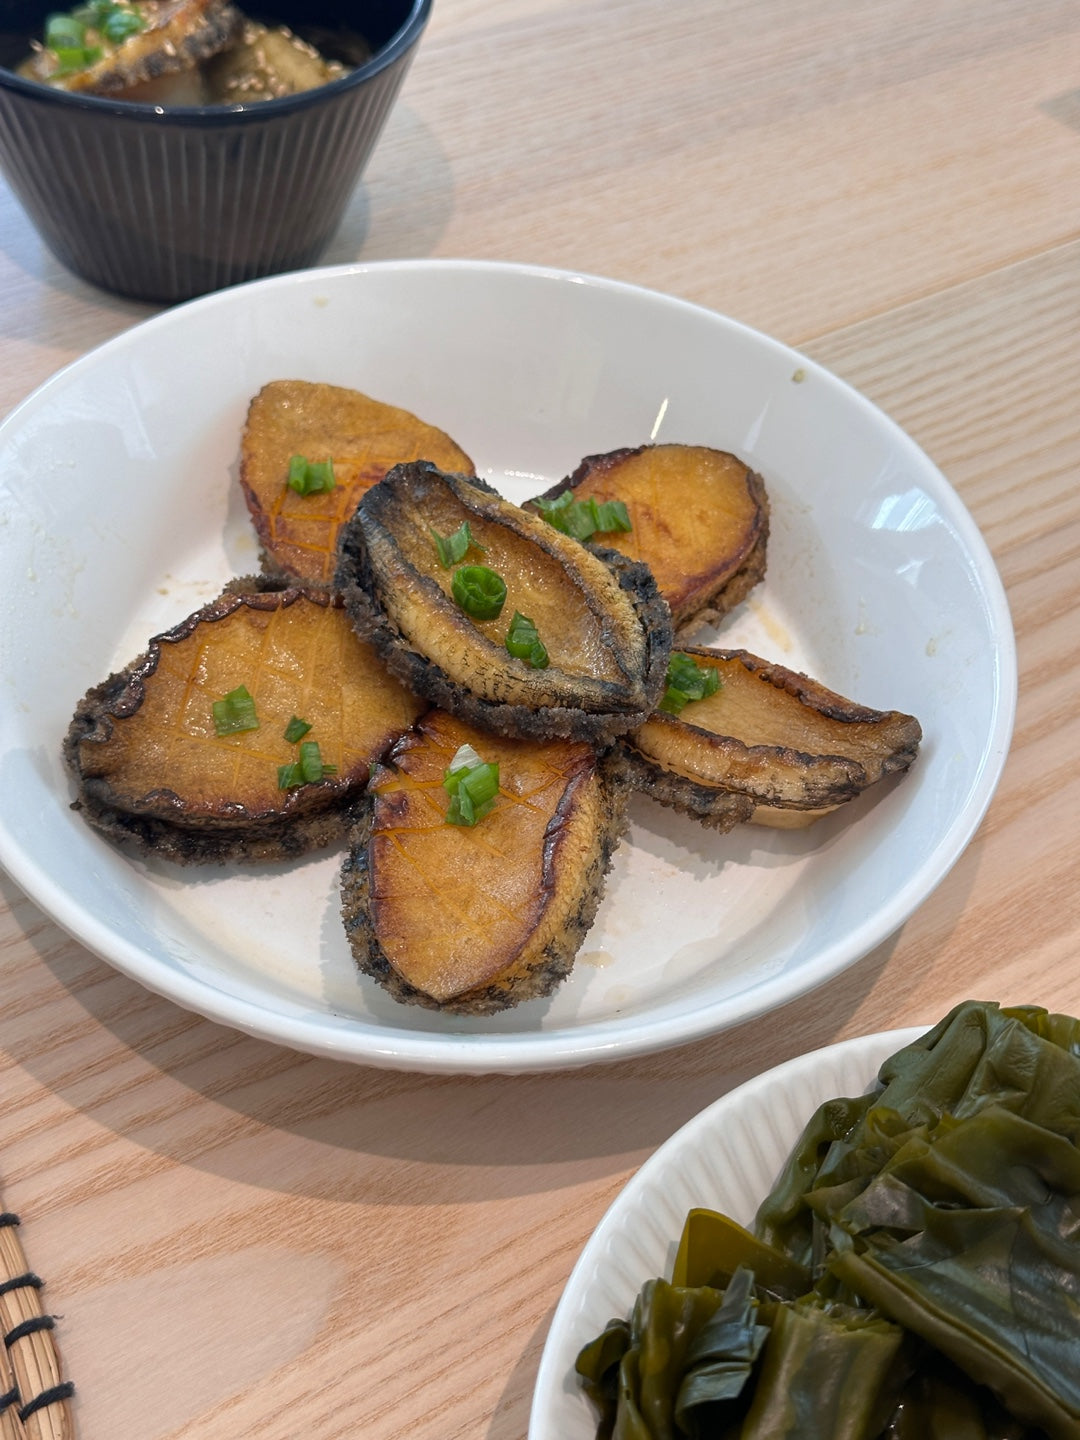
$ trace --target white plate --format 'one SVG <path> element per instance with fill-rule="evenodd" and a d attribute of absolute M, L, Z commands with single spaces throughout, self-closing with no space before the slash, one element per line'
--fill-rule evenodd
<path fill-rule="evenodd" d="M 927 1031 L 925 1026 L 852 1039 L 797 1058 L 751 1080 L 707 1107 L 666 1141 L 632 1177 L 600 1222 L 575 1265 L 554 1315 L 540 1363 L 527 1440 L 595 1440 L 596 1414 L 574 1375 L 574 1362 L 582 1347 L 602 1331 L 610 1318 L 628 1317 L 643 1283 L 657 1275 L 669 1279 L 687 1211 L 698 1206 L 718 1210 L 746 1226 L 752 1223 L 757 1207 L 768 1193 L 807 1121 L 824 1100 L 865 1093 L 886 1058 Z"/>
<path fill-rule="evenodd" d="M 305 1050 L 391 1067 L 475 1073 L 556 1068 L 646 1052 L 702 1036 L 791 999 L 855 961 L 901 925 L 957 859 L 984 813 L 1003 766 L 1015 709 L 1015 654 L 1006 601 L 987 548 L 957 496 L 922 452 L 874 406 L 809 360 L 732 321 L 669 297 L 582 275 L 475 262 L 419 261 L 308 271 L 224 291 L 152 318 L 65 369 L 16 410 L 0 430 L 0 862 L 47 914 L 122 971 L 185 1006 L 243 1030 Z M 773 513 L 767 581 L 720 633 L 869 705 L 917 714 L 927 737 L 911 776 L 800 834 L 746 827 L 723 838 L 642 799 L 573 974 L 552 998 L 473 1023 L 399 1005 L 354 971 L 338 916 L 337 854 L 246 873 L 135 862 L 110 847 L 73 814 L 59 747 L 77 698 L 258 559 L 236 478 L 239 437 L 249 398 L 270 378 L 336 382 L 410 409 L 453 435 L 491 482 L 519 501 L 566 475 L 584 455 L 651 440 L 699 442 L 738 452 L 766 476 Z"/>

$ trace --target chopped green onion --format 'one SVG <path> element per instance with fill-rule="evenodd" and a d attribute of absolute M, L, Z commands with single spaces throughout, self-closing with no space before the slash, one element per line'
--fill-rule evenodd
<path fill-rule="evenodd" d="M 461 746 L 454 756 L 450 766 L 444 773 L 443 787 L 451 797 L 446 818 L 448 824 L 471 827 L 490 812 L 494 806 L 499 786 L 499 767 L 497 763 L 485 763 L 471 746 Z"/>
<path fill-rule="evenodd" d="M 454 533 L 445 537 L 439 534 L 433 527 L 429 527 L 441 564 L 448 569 L 462 560 L 471 546 L 483 552 L 487 549 L 471 535 L 469 522 L 465 520 Z"/>
<path fill-rule="evenodd" d="M 226 694 L 223 698 L 212 703 L 212 711 L 216 734 L 220 736 L 252 730 L 259 728 L 254 699 L 243 684 Z"/>
<path fill-rule="evenodd" d="M 596 533 L 631 532 L 632 526 L 625 503 L 619 500 L 598 503 L 594 499 L 591 503 L 596 517 Z"/>
<path fill-rule="evenodd" d="M 53 13 L 46 18 L 45 45 L 56 56 L 60 74 L 69 74 L 88 67 L 101 59 L 103 52 L 99 39 L 118 46 L 131 36 L 145 30 L 148 23 L 134 7 L 117 3 L 113 0 L 94 0 L 88 4 L 78 7 L 69 13 Z"/>
<path fill-rule="evenodd" d="M 484 763 L 476 750 L 469 744 L 464 744 L 458 748 L 452 759 L 447 773 L 455 772 L 461 769 L 479 766 Z"/>
<path fill-rule="evenodd" d="M 721 683 L 719 673 L 715 667 L 698 665 L 691 656 L 681 652 L 673 652 L 669 660 L 665 692 L 658 707 L 662 711 L 675 715 L 679 715 L 687 703 L 703 699 L 717 692 Z"/>
<path fill-rule="evenodd" d="M 56 74 L 63 75 L 70 74 L 88 68 L 102 57 L 101 47 L 86 46 L 76 47 L 52 47 L 58 62 Z"/>
<path fill-rule="evenodd" d="M 278 789 L 296 788 L 304 784 L 315 783 L 327 776 L 337 773 L 337 767 L 323 763 L 318 742 L 306 741 L 301 744 L 298 761 L 278 767 Z"/>
<path fill-rule="evenodd" d="M 46 18 L 45 35 L 45 43 L 46 47 L 57 51 L 84 47 L 86 37 L 86 26 L 73 16 L 65 14 L 51 14 Z"/>
<path fill-rule="evenodd" d="M 146 27 L 146 23 L 139 14 L 132 10 L 115 6 L 105 17 L 101 25 L 102 32 L 107 40 L 115 44 L 120 44 L 128 38 L 143 31 Z"/>
<path fill-rule="evenodd" d="M 533 621 L 515 610 L 505 641 L 506 649 L 512 656 L 525 660 L 532 668 L 543 669 L 549 665 L 549 654 L 539 638 L 537 629 Z"/>
<path fill-rule="evenodd" d="M 305 781 L 309 783 L 321 780 L 324 775 L 337 773 L 337 766 L 324 764 L 318 742 L 306 741 L 300 744 L 300 765 Z"/>
<path fill-rule="evenodd" d="M 321 780 L 324 774 L 331 773 L 336 773 L 336 767 L 325 765 L 322 760 L 319 743 L 314 741 L 305 741 L 300 744 L 300 758 L 299 762 L 305 781 L 309 783 Z"/>
<path fill-rule="evenodd" d="M 556 529 L 581 540 L 587 539 L 594 531 L 591 517 L 574 498 L 572 491 L 568 489 L 550 501 L 539 499 L 535 502 L 542 518 Z"/>
<path fill-rule="evenodd" d="M 96 29 L 113 44 L 120 44 L 130 36 L 146 29 L 147 22 L 134 5 L 117 3 L 117 0 L 91 0 L 86 4 L 76 7 L 69 16 L 60 17 Z"/>
<path fill-rule="evenodd" d="M 293 714 L 284 732 L 284 739 L 290 744 L 299 742 L 311 729 L 312 725 Z"/>
<path fill-rule="evenodd" d="M 600 502 L 591 497 L 583 501 L 575 500 L 571 489 L 567 489 L 551 500 L 538 499 L 535 503 L 541 516 L 555 528 L 580 540 L 587 540 L 593 535 L 618 531 L 630 532 L 632 527 L 625 503 L 619 500 Z"/>
<path fill-rule="evenodd" d="M 474 565 L 461 567 L 453 574 L 452 593 L 459 606 L 474 619 L 482 620 L 498 618 L 505 602 L 507 593 L 505 584 L 497 573 L 485 566 Z"/>
<path fill-rule="evenodd" d="M 289 465 L 288 487 L 300 495 L 305 495 L 332 491 L 335 487 L 332 458 L 321 462 L 311 462 L 303 455 L 292 455 Z"/>

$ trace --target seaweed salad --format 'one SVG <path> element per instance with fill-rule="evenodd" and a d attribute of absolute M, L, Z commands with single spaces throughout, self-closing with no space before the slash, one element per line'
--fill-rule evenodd
<path fill-rule="evenodd" d="M 933 1029 L 883 1062 L 870 1094 L 827 1101 L 812 1117 L 748 1230 L 710 1209 L 690 1211 L 670 1279 L 646 1282 L 628 1319 L 614 1319 L 577 1357 L 577 1375 L 598 1410 L 597 1440 L 939 1440 L 1078 1440 L 1080 1426 L 1080 1021 L 1040 1009 L 969 1001 L 958 1006 Z"/>

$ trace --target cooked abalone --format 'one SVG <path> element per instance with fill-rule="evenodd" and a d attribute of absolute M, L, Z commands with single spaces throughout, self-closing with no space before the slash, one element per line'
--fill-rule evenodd
<path fill-rule="evenodd" d="M 593 551 L 505 499 L 478 478 L 444 473 L 429 463 L 399 465 L 364 495 L 353 518 L 342 527 L 336 582 L 348 609 L 396 674 L 434 704 L 499 733 L 602 741 L 642 723 L 658 701 L 663 685 L 671 636 L 669 614 L 648 568 L 610 551 Z M 540 649 L 515 651 L 512 632 L 522 619 L 531 626 Z M 491 595 L 465 594 L 473 580 Z"/>
<path fill-rule="evenodd" d="M 89 692 L 79 704 L 65 743 L 66 760 L 80 787 L 76 806 L 89 822 L 112 839 L 132 839 L 138 847 L 180 862 L 277 859 L 296 855 L 340 839 L 348 825 L 343 811 L 365 789 L 371 766 L 426 707 L 390 676 L 329 594 L 293 589 L 262 593 L 228 593 L 151 642 L 145 655 Z"/>
<path fill-rule="evenodd" d="M 395 746 L 375 774 L 342 872 L 343 920 L 358 965 L 400 1001 L 463 1014 L 486 1015 L 551 992 L 565 976 L 594 917 L 611 854 L 624 823 L 625 788 L 617 767 L 585 743 L 565 740 L 535 741 L 496 736 L 432 709 Z M 498 791 L 492 809 L 472 826 L 447 822 L 452 799 L 443 782 L 466 745 L 486 765 L 498 765 Z"/>
<path fill-rule="evenodd" d="M 661 802 L 705 821 L 726 827 L 731 816 L 787 829 L 810 824 L 890 774 L 906 770 L 916 757 L 922 730 L 915 717 L 896 711 L 883 712 L 858 705 L 809 678 L 743 651 L 687 647 L 683 652 L 699 666 L 716 672 L 719 682 L 716 692 L 689 703 L 677 714 L 660 711 L 620 743 L 631 782 Z"/>
<path fill-rule="evenodd" d="M 231 44 L 202 67 L 205 91 L 204 103 L 244 103 L 301 93 L 331 82 L 346 73 L 346 67 L 339 61 L 325 58 L 315 47 L 284 26 L 270 27 L 245 17 L 239 33 Z"/>
<path fill-rule="evenodd" d="M 262 548 L 266 569 L 310 583 L 328 584 L 333 576 L 339 527 L 354 511 L 362 494 L 399 462 L 424 458 L 447 470 L 472 471 L 472 461 L 449 436 L 405 410 L 380 402 L 352 389 L 297 380 L 279 380 L 267 384 L 251 402 L 242 439 L 240 481 Z M 297 454 L 318 465 L 332 462 L 332 488 L 303 493 L 289 486 L 290 460 Z"/>
<path fill-rule="evenodd" d="M 101 95 L 118 95 L 135 86 L 190 69 L 223 49 L 240 30 L 240 13 L 224 0 L 139 0 L 135 3 L 85 4 L 66 15 L 50 15 L 44 43 L 35 42 L 31 55 L 17 68 L 19 74 L 59 89 Z"/>
<path fill-rule="evenodd" d="M 539 509 L 569 492 L 575 502 L 624 503 L 631 528 L 597 535 L 599 541 L 647 564 L 671 610 L 676 636 L 729 612 L 764 577 L 769 515 L 764 480 L 734 455 L 701 445 L 663 444 L 626 448 L 585 458 L 571 476 L 527 504 Z"/>

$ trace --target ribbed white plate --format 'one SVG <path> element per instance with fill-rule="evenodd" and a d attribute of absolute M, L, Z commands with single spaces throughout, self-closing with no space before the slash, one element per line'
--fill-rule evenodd
<path fill-rule="evenodd" d="M 669 1278 L 686 1214 L 695 1206 L 716 1209 L 748 1225 L 814 1110 L 827 1099 L 865 1093 L 884 1059 L 925 1032 L 925 1026 L 859 1037 L 798 1057 L 746 1083 L 706 1108 L 665 1142 L 629 1181 L 597 1227 L 573 1269 L 554 1316 L 540 1364 L 527 1440 L 594 1440 L 596 1412 L 580 1390 L 573 1370 L 577 1353 L 615 1317 L 628 1317 L 643 1282 L 656 1276 Z"/>
<path fill-rule="evenodd" d="M 57 374 L 0 426 L 0 862 L 47 914 L 122 971 L 184 1006 L 261 1037 L 323 1055 L 397 1068 L 471 1072 L 549 1070 L 640 1054 L 700 1037 L 791 1000 L 881 944 L 931 892 L 965 848 L 995 790 L 1010 742 L 1016 691 L 1015 644 L 1003 588 L 983 539 L 954 491 L 922 451 L 873 404 L 802 355 L 725 317 L 653 292 L 581 275 L 480 262 L 412 261 L 306 272 L 229 289 L 154 317 Z M 583 456 L 652 440 L 696 442 L 738 452 L 765 476 L 772 506 L 767 579 L 709 640 L 744 646 L 870 706 L 916 714 L 926 735 L 916 766 L 805 832 L 745 826 L 723 837 L 644 799 L 635 803 L 598 915 L 570 977 L 553 996 L 483 1020 L 401 1006 L 355 969 L 340 920 L 339 853 L 254 869 L 176 866 L 135 860 L 109 845 L 68 808 L 74 791 L 59 753 L 77 699 L 258 561 L 256 543 L 235 472 L 248 401 L 269 379 L 293 377 L 354 387 L 418 414 L 453 435 L 489 481 L 520 502 L 569 474 Z"/>

